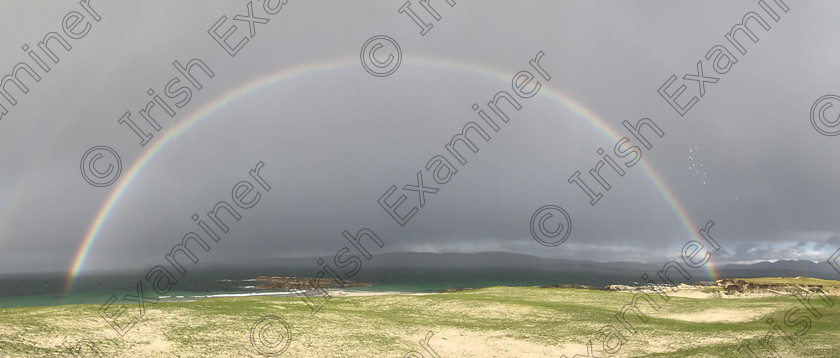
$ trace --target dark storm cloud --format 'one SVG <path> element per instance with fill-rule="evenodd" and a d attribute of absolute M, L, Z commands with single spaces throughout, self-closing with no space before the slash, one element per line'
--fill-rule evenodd
<path fill-rule="evenodd" d="M 126 181 L 129 169 L 169 131 L 207 108 L 217 108 L 174 138 L 149 160 L 114 206 L 89 253 L 86 269 L 155 266 L 186 233 L 200 229 L 190 216 L 206 214 L 220 200 L 231 200 L 231 189 L 261 160 L 270 190 L 236 222 L 200 263 L 243 262 L 265 257 L 301 257 L 332 254 L 348 244 L 341 232 L 370 228 L 387 243 L 382 251 L 474 252 L 509 251 L 545 256 L 606 261 L 661 261 L 679 256 L 680 248 L 709 220 L 716 221 L 712 233 L 723 248 L 713 258 L 718 262 L 794 259 L 822 260 L 839 246 L 837 219 L 837 137 L 820 136 L 808 120 L 814 100 L 836 90 L 838 51 L 830 34 L 839 30 L 831 17 L 833 2 L 789 2 L 790 10 L 767 32 L 753 26 L 760 37 L 718 83 L 706 83 L 706 94 L 685 117 L 678 114 L 655 92 L 670 76 L 696 73 L 696 64 L 748 11 L 762 11 L 754 2 L 709 1 L 701 4 L 633 2 L 572 4 L 543 1 L 528 3 L 464 3 L 439 9 L 443 18 L 425 35 L 390 2 L 319 5 L 292 2 L 267 24 L 256 24 L 257 35 L 233 58 L 206 33 L 219 17 L 244 12 L 244 2 L 202 2 L 187 6 L 160 3 L 114 4 L 93 2 L 102 18 L 18 102 L 0 122 L 0 196 L 0 271 L 66 270 L 116 185 L 102 189 L 88 185 L 79 174 L 80 155 L 94 145 L 109 145 L 121 154 Z M 444 146 L 469 122 L 483 123 L 470 106 L 486 104 L 499 90 L 511 91 L 511 79 L 520 70 L 536 71 L 529 63 L 540 50 L 545 54 L 540 63 L 552 79 L 542 81 L 539 95 L 524 100 L 488 142 L 474 137 L 480 151 L 468 154 L 452 180 L 441 186 L 426 175 L 424 184 L 439 188 L 405 227 L 399 225 L 376 201 L 394 184 L 407 196 L 406 207 L 419 206 L 417 193 L 400 189 L 417 183 L 416 176 L 435 155 L 449 155 Z M 161 131 L 144 147 L 128 126 L 116 122 L 125 111 L 136 112 L 149 101 L 148 88 L 160 92 L 177 73 L 171 62 L 187 63 L 193 57 L 202 59 L 214 72 L 175 117 L 160 116 Z M 58 31 L 63 15 L 79 6 L 43 3 L 3 11 L 0 74 L 29 59 L 20 45 L 37 43 L 49 31 Z M 611 188 L 596 205 L 568 178 L 576 171 L 597 187 L 588 172 L 623 136 L 640 145 L 621 124 L 642 119 L 651 118 L 666 134 L 660 138 L 648 131 L 652 149 L 642 149 L 642 164 L 627 168 L 624 177 L 603 169 Z M 534 210 L 546 204 L 560 205 L 572 215 L 573 233 L 563 245 L 544 248 L 530 236 L 529 223 Z M 398 40 L 404 55 L 399 70 L 389 77 L 372 77 L 358 62 L 363 41 L 378 33 Z M 283 70 L 293 73 L 260 88 L 240 91 Z"/>

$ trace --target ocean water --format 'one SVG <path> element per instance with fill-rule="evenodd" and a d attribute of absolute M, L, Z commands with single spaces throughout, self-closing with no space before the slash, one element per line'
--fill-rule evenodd
<path fill-rule="evenodd" d="M 144 281 L 144 297 L 157 297 L 162 301 L 180 301 L 219 297 L 266 295 L 293 295 L 287 290 L 267 290 L 254 288 L 259 282 L 252 280 L 258 276 L 286 276 L 313 277 L 312 266 L 282 269 L 225 267 L 201 271 L 188 272 L 185 276 L 175 275 L 178 280 L 171 291 L 159 297 L 146 283 L 144 277 L 146 271 L 131 271 L 91 274 L 80 276 L 70 291 L 66 292 L 66 276 L 62 273 L 51 273 L 4 275 L 0 276 L 0 308 L 73 304 L 103 304 L 113 295 L 121 299 L 126 295 L 137 296 L 136 285 L 138 281 Z M 555 271 L 464 268 L 380 268 L 364 270 L 352 279 L 357 282 L 374 283 L 369 287 L 344 287 L 349 290 L 370 291 L 438 292 L 451 288 L 477 288 L 495 286 L 536 286 L 577 283 L 598 287 L 610 284 L 633 284 L 637 276 L 618 272 L 605 274 L 590 274 L 578 272 L 563 273 Z"/>

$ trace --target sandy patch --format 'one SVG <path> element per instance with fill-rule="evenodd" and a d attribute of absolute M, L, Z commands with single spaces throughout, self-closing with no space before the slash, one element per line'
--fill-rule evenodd
<path fill-rule="evenodd" d="M 758 310 L 758 309 L 749 310 L 708 309 L 708 310 L 687 314 L 672 314 L 664 316 L 664 318 L 674 319 L 693 322 L 702 322 L 706 323 L 715 322 L 730 322 L 728 323 L 755 321 L 760 317 L 765 315 L 773 311 L 773 309 Z"/>
<path fill-rule="evenodd" d="M 159 356 L 163 353 L 167 353 L 171 351 L 172 347 L 172 344 L 166 340 L 160 337 L 154 337 L 150 343 L 146 345 L 140 346 L 135 349 L 138 356 Z"/>
<path fill-rule="evenodd" d="M 429 341 L 429 346 L 442 357 L 479 357 L 483 358 L 496 357 L 559 357 L 564 350 L 559 347 L 553 347 L 526 341 L 505 337 L 502 332 L 488 332 L 482 334 L 449 329 L 434 330 L 434 335 Z M 586 347 L 582 345 L 569 345 L 567 352 L 586 352 Z M 417 343 L 417 348 L 422 350 Z"/>
<path fill-rule="evenodd" d="M 394 295 L 424 295 L 435 294 L 433 293 L 415 293 L 411 292 L 391 291 L 356 291 L 350 290 L 332 289 L 327 290 L 331 296 L 338 297 L 352 297 L 371 296 Z"/>
<path fill-rule="evenodd" d="M 696 289 L 684 289 L 686 290 L 681 290 L 674 292 L 666 292 L 669 296 L 689 298 L 697 298 L 701 299 L 714 298 L 719 298 L 724 295 L 720 291 L 708 292 L 702 292 Z"/>

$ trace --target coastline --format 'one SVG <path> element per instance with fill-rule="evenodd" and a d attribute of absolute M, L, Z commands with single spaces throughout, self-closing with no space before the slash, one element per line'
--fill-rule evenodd
<path fill-rule="evenodd" d="M 306 290 L 291 290 L 287 292 L 262 292 L 240 293 L 226 293 L 202 295 L 184 296 L 159 296 L 160 302 L 190 302 L 218 298 L 233 298 L 256 297 L 297 297 L 297 293 L 306 293 Z M 326 290 L 332 297 L 363 297 L 372 296 L 395 295 L 423 295 L 436 294 L 433 292 L 425 293 L 402 291 L 373 291 L 351 290 L 336 288 L 327 288 Z"/>
<path fill-rule="evenodd" d="M 755 284 L 737 279 L 725 279 L 714 282 L 697 282 L 690 284 L 682 284 L 672 287 L 668 285 L 654 285 L 650 286 L 614 284 L 602 286 L 591 286 L 579 284 L 532 285 L 524 286 L 491 285 L 485 287 L 505 287 L 518 288 L 535 287 L 543 289 L 560 288 L 564 289 L 627 292 L 637 292 L 653 294 L 660 290 L 664 290 L 671 296 L 691 298 L 739 298 L 770 297 L 786 295 L 797 289 L 810 289 L 819 288 L 831 295 L 840 295 L 840 287 L 829 284 L 825 286 L 823 280 L 796 277 L 784 284 Z M 161 302 L 190 302 L 218 298 L 267 297 L 297 297 L 296 292 L 304 292 L 308 290 L 282 289 L 261 289 L 250 285 L 248 291 L 232 290 L 217 290 L 206 292 L 195 292 L 183 291 L 173 292 L 158 297 Z M 356 286 L 322 288 L 333 297 L 355 297 L 395 295 L 408 296 L 448 293 L 480 289 L 485 286 L 478 285 L 473 288 L 456 287 L 431 291 L 422 291 L 402 290 L 398 287 L 384 287 L 375 283 Z M 22 307 L 51 307 L 73 305 L 95 304 L 101 301 L 100 293 L 93 293 L 86 296 L 84 294 L 73 297 L 60 297 L 44 294 L 29 296 L 18 296 L 0 297 L 0 310 Z M 102 294 L 110 294 L 112 291 L 103 291 Z M 243 280 L 253 282 L 253 279 Z"/>

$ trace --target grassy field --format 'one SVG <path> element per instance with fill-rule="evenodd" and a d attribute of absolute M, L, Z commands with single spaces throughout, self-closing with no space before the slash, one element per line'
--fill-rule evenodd
<path fill-rule="evenodd" d="M 587 356 L 586 342 L 593 340 L 593 356 L 607 356 L 595 335 L 604 325 L 614 325 L 626 339 L 614 357 L 722 357 L 745 356 L 738 353 L 739 346 L 748 341 L 759 356 L 769 356 L 757 341 L 774 328 L 764 320 L 771 317 L 791 339 L 793 346 L 778 337 L 770 341 L 782 357 L 840 357 L 840 305 L 827 306 L 816 294 L 810 302 L 818 311 L 819 319 L 793 296 L 742 298 L 703 298 L 701 290 L 682 290 L 667 301 L 655 294 L 649 295 L 660 307 L 658 311 L 641 300 L 637 305 L 648 317 L 646 324 L 629 311 L 626 317 L 637 333 L 632 334 L 617 321 L 615 314 L 633 299 L 635 293 L 555 288 L 493 287 L 462 292 L 422 295 L 394 295 L 359 297 L 334 297 L 314 316 L 300 298 L 254 297 L 220 298 L 191 302 L 147 304 L 146 315 L 122 339 L 97 314 L 98 305 L 80 305 L 19 308 L 0 310 L 0 357 L 72 356 L 62 343 L 90 342 L 106 357 L 145 356 L 165 357 L 260 356 L 251 343 L 251 328 L 262 317 L 269 315 L 283 319 L 292 339 L 282 339 L 275 351 L 289 344 L 279 357 L 434 357 L 430 350 L 442 357 L 534 357 Z M 264 331 L 267 341 L 275 341 L 286 332 L 282 322 L 276 321 Z M 785 312 L 799 307 L 791 319 L 799 321 L 792 328 L 784 324 Z M 426 350 L 419 343 L 430 334 Z M 95 356 L 83 349 L 80 356 Z M 840 297 L 830 296 L 836 304 Z M 128 315 L 137 307 L 129 307 Z"/>

